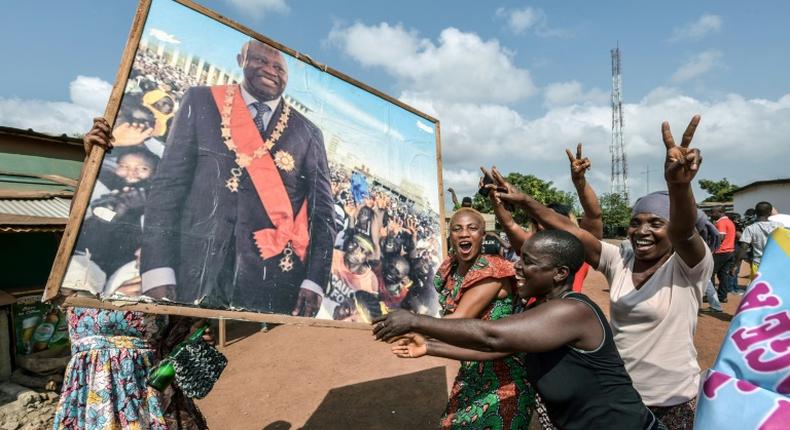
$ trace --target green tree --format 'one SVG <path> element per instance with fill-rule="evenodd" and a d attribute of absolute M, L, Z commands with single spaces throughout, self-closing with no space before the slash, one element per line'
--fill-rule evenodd
<path fill-rule="evenodd" d="M 537 200 L 543 204 L 556 203 L 561 203 L 574 208 L 574 212 L 578 212 L 575 206 L 575 195 L 561 190 L 556 189 L 551 181 L 545 181 L 532 175 L 523 175 L 519 173 L 510 173 L 505 177 L 509 182 Z M 473 199 L 473 208 L 483 213 L 492 213 L 493 209 L 489 199 L 476 193 Z M 521 225 L 528 225 L 529 219 L 523 210 L 517 209 L 513 215 L 516 222 Z"/>
<path fill-rule="evenodd" d="M 600 196 L 600 202 L 602 213 L 602 221 L 604 225 L 605 234 L 608 236 L 622 235 L 623 230 L 629 225 L 631 214 L 631 209 L 628 203 L 621 194 L 615 193 L 605 193 Z"/>
<path fill-rule="evenodd" d="M 729 202 L 733 200 L 733 193 L 739 186 L 732 184 L 725 178 L 718 181 L 703 179 L 698 180 L 700 188 L 707 192 L 710 196 L 703 201 L 707 202 Z"/>

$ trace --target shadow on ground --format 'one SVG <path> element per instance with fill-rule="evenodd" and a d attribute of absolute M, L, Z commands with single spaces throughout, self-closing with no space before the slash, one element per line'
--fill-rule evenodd
<path fill-rule="evenodd" d="M 262 331 L 269 331 L 277 328 L 279 324 L 229 320 L 226 323 L 226 346 L 229 346 Z M 277 430 L 280 428 L 273 428 L 272 430 Z"/>
<path fill-rule="evenodd" d="M 439 418 L 436 411 L 442 411 L 447 401 L 447 381 L 444 367 L 436 367 L 419 372 L 346 386 L 330 390 L 319 406 L 301 429 L 308 430 L 384 429 L 413 429 L 434 428 Z M 276 421 L 266 426 L 262 430 L 291 430 L 291 424 L 285 421 Z"/>
<path fill-rule="evenodd" d="M 723 312 L 716 312 L 714 313 L 708 313 L 700 314 L 710 317 L 726 322 L 731 322 L 733 318 L 733 315 Z"/>
<path fill-rule="evenodd" d="M 279 420 L 268 425 L 261 430 L 290 430 L 292 426 L 290 422 Z"/>

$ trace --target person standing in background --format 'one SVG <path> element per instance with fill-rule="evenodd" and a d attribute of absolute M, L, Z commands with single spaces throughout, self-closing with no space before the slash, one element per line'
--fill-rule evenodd
<path fill-rule="evenodd" d="M 740 268 L 741 262 L 750 250 L 752 254 L 751 267 L 751 277 L 753 278 L 757 273 L 762 255 L 769 236 L 776 228 L 784 227 L 781 223 L 768 220 L 772 213 L 773 207 L 771 203 L 763 201 L 756 204 L 754 211 L 756 218 L 755 222 L 745 228 L 740 239 L 740 246 L 735 261 L 735 267 L 731 270 L 737 275 L 736 268 Z"/>
<path fill-rule="evenodd" d="M 735 263 L 735 237 L 736 233 L 734 224 L 726 214 L 722 206 L 717 206 L 712 209 L 711 214 L 711 218 L 715 223 L 716 228 L 719 232 L 721 236 L 721 244 L 714 252 L 713 256 L 714 260 L 714 276 L 718 278 L 717 290 L 718 298 L 721 303 L 727 303 L 727 295 L 730 283 L 729 278 Z"/>

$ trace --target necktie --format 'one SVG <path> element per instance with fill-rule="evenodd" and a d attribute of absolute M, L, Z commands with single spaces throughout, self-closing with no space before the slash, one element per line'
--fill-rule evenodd
<path fill-rule="evenodd" d="M 270 112 L 271 108 L 263 102 L 257 101 L 251 104 L 256 110 L 256 114 L 254 118 L 254 122 L 262 135 L 266 128 L 264 120 L 264 115 Z"/>

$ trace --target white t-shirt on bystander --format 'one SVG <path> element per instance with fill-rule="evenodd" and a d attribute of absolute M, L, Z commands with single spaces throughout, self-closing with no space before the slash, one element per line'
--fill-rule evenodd
<path fill-rule="evenodd" d="M 699 388 L 700 368 L 697 359 L 697 352 L 693 342 L 702 295 L 713 270 L 713 259 L 710 250 L 705 246 L 705 257 L 694 267 L 689 267 L 675 252 L 637 291 L 633 282 L 634 253 L 632 247 L 620 247 L 601 241 L 602 248 L 598 270 L 607 277 L 610 287 L 610 323 L 617 347 L 636 388 L 647 406 L 671 406 L 683 403 L 696 397 Z"/>
<path fill-rule="evenodd" d="M 752 261 L 755 266 L 759 266 L 765 246 L 771 233 L 776 229 L 784 226 L 782 223 L 768 220 L 766 221 L 758 221 L 746 227 L 742 233 L 740 240 L 740 242 L 750 245 L 753 252 L 753 256 Z"/>

